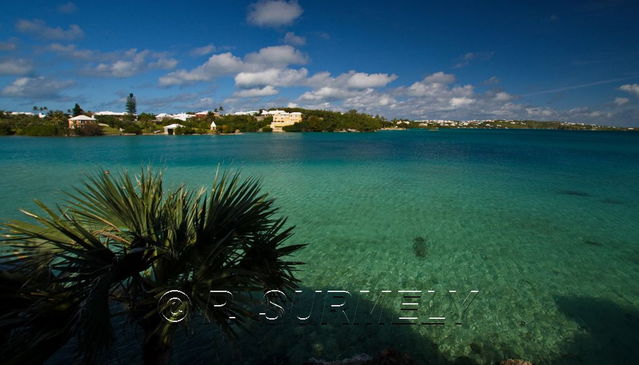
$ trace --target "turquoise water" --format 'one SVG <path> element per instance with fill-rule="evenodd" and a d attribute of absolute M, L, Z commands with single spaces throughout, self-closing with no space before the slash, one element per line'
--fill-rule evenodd
<path fill-rule="evenodd" d="M 33 197 L 51 203 L 63 199 L 63 191 L 78 183 L 84 173 L 105 169 L 138 169 L 142 164 L 163 167 L 169 183 L 202 186 L 209 184 L 218 165 L 262 177 L 265 189 L 274 196 L 291 223 L 297 226 L 292 242 L 309 242 L 309 246 L 297 256 L 306 263 L 299 275 L 304 290 L 399 290 L 416 289 L 425 291 L 419 311 L 420 320 L 450 310 L 446 290 L 480 291 L 464 314 L 462 326 L 390 325 L 401 314 L 398 300 L 380 303 L 387 324 L 368 326 L 341 325 L 337 319 L 326 325 L 254 325 L 255 336 L 242 336 L 237 348 L 220 338 L 211 324 L 197 327 L 194 335 L 180 335 L 172 359 L 177 363 L 195 362 L 201 356 L 222 362 L 300 363 L 311 357 L 329 359 L 345 358 L 364 352 L 372 354 L 390 346 L 406 352 L 422 363 L 490 363 L 510 357 L 524 358 L 539 364 L 574 364 L 627 363 L 639 353 L 639 133 L 539 131 L 442 130 L 368 133 L 250 134 L 235 136 L 164 136 L 76 138 L 0 138 L 0 218 L 18 218 L 17 208 L 31 208 Z M 120 359 L 136 356 L 137 347 L 123 342 L 119 348 Z M 424 258 L 417 256 L 412 244 L 418 236 L 425 240 Z"/>

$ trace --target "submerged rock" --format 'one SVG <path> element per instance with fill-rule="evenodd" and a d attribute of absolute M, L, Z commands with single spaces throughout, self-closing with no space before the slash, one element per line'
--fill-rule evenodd
<path fill-rule="evenodd" d="M 602 246 L 604 245 L 600 242 L 592 240 L 586 239 L 584 239 L 583 242 L 584 244 L 594 246 Z"/>
<path fill-rule="evenodd" d="M 302 365 L 392 365 L 416 365 L 416 362 L 408 355 L 393 349 L 387 349 L 382 351 L 374 357 L 366 354 L 360 354 L 344 360 L 328 361 L 320 360 L 312 358 Z"/>
<path fill-rule="evenodd" d="M 560 193 L 559 194 L 575 196 L 585 197 L 589 197 L 593 196 L 589 193 L 583 191 L 571 190 L 562 190 L 558 192 Z"/>
<path fill-rule="evenodd" d="M 413 241 L 413 249 L 415 256 L 419 258 L 423 258 L 426 257 L 427 251 L 427 247 L 426 240 L 422 237 L 415 237 Z"/>
<path fill-rule="evenodd" d="M 532 365 L 534 364 L 528 361 L 517 359 L 508 359 L 501 362 L 500 365 Z"/>

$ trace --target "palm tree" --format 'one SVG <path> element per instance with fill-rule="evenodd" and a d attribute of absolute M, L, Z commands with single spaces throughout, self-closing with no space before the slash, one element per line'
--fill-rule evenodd
<path fill-rule="evenodd" d="M 143 350 L 145 363 L 161 364 L 168 362 L 176 325 L 159 317 L 166 308 L 157 302 L 168 290 L 179 290 L 190 297 L 190 308 L 185 301 L 179 309 L 202 315 L 222 328 L 232 338 L 253 317 L 246 309 L 253 301 L 251 293 L 261 292 L 264 288 L 293 289 L 298 281 L 293 274 L 300 262 L 285 259 L 305 245 L 284 245 L 284 241 L 291 236 L 293 227 L 285 228 L 286 218 L 279 217 L 273 199 L 262 193 L 259 180 L 252 178 L 241 180 L 238 174 L 217 174 L 210 190 L 193 191 L 182 186 L 165 193 L 162 176 L 147 169 L 134 178 L 125 172 L 117 174 L 100 173 L 89 177 L 81 187 L 70 193 L 66 204 L 54 210 L 36 200 L 43 213 L 24 212 L 33 222 L 13 221 L 5 224 L 1 242 L 12 251 L 0 260 L 0 286 L 6 299 L 1 305 L 0 330 L 4 337 L 0 357 L 16 363 L 45 359 L 73 337 L 77 340 L 77 352 L 88 362 L 103 359 L 113 340 L 112 318 L 123 314 L 144 330 Z M 208 307 L 210 289 L 230 290 L 234 293 L 234 301 L 212 312 Z M 238 318 L 233 325 L 226 320 L 230 315 Z"/>

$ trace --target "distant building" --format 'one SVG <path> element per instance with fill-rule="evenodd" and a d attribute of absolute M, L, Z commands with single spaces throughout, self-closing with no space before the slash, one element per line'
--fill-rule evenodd
<path fill-rule="evenodd" d="M 207 111 L 203 111 L 195 113 L 195 117 L 202 118 L 206 117 L 210 114 L 216 117 L 219 117 L 221 113 L 212 111 L 205 110 Z"/>
<path fill-rule="evenodd" d="M 161 113 L 157 115 L 156 116 L 156 120 L 161 121 L 168 119 L 176 119 L 180 120 L 185 121 L 190 118 L 195 117 L 195 115 L 193 114 L 189 114 L 185 113 L 173 114 Z"/>
<path fill-rule="evenodd" d="M 261 115 L 265 115 L 265 116 L 269 115 L 286 114 L 287 112 L 283 110 L 262 110 L 261 113 Z"/>
<path fill-rule="evenodd" d="M 128 114 L 124 112 L 123 112 L 101 111 L 97 112 L 96 112 L 92 115 L 97 116 L 124 116 Z"/>
<path fill-rule="evenodd" d="M 173 135 L 175 134 L 175 130 L 179 128 L 183 128 L 184 126 L 180 124 L 171 124 L 162 128 L 164 128 L 164 134 L 169 135 Z"/>
<path fill-rule="evenodd" d="M 258 111 L 238 111 L 240 112 L 235 112 L 231 114 L 233 115 L 257 115 L 261 113 Z"/>
<path fill-rule="evenodd" d="M 214 130 L 216 129 L 216 125 L 215 121 L 212 121 L 210 125 L 210 130 Z"/>
<path fill-rule="evenodd" d="M 95 118 L 84 115 L 79 115 L 68 119 L 68 125 L 69 129 L 75 129 L 76 127 L 80 127 L 85 125 L 92 124 L 96 122 Z"/>
<path fill-rule="evenodd" d="M 302 121 L 302 112 L 291 112 L 293 113 L 281 112 L 283 113 L 272 114 L 273 120 L 270 126 L 274 132 L 281 132 L 283 131 L 282 127 L 289 126 Z"/>

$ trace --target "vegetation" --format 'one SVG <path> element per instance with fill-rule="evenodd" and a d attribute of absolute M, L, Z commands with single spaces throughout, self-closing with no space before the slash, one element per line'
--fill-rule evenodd
<path fill-rule="evenodd" d="M 130 93 L 127 98 L 125 107 L 128 114 L 131 115 L 135 115 L 137 110 L 137 104 L 135 96 L 131 93 Z"/>
<path fill-rule="evenodd" d="M 217 126 L 217 130 L 222 133 L 234 133 L 235 131 L 244 132 L 256 132 L 269 125 L 271 121 L 265 118 L 259 120 L 256 117 L 248 115 L 224 115 L 226 116 L 216 117 L 214 120 Z"/>
<path fill-rule="evenodd" d="M 44 118 L 40 118 L 36 115 L 27 115 L 23 114 L 13 115 L 0 111 L 0 135 L 14 135 L 37 136 L 64 136 L 69 134 L 68 127 L 68 115 L 60 111 L 50 111 Z"/>
<path fill-rule="evenodd" d="M 628 128 L 590 124 L 555 121 L 514 120 L 492 120 L 488 121 L 458 122 L 445 123 L 434 121 L 414 122 L 416 121 L 405 121 L 399 126 L 410 129 L 415 128 L 456 128 L 479 129 L 541 129 L 564 130 L 607 130 L 611 131 L 620 130 L 629 130 Z"/>
<path fill-rule="evenodd" d="M 288 112 L 302 112 L 302 122 L 282 128 L 287 132 L 375 131 L 384 128 L 432 128 L 505 129 L 546 129 L 569 130 L 607 130 L 614 131 L 639 129 L 554 121 L 512 120 L 442 122 L 432 121 L 387 120 L 380 116 L 374 116 L 352 110 L 345 113 L 331 111 L 296 108 L 281 108 Z M 213 121 L 216 125 L 215 133 L 256 132 L 271 132 L 272 116 L 230 115 L 221 116 L 216 112 L 224 110 L 222 106 L 204 116 L 194 116 L 184 121 L 176 119 L 166 119 L 158 122 L 154 114 L 142 113 L 136 117 L 133 113 L 122 116 L 95 115 L 97 122 L 108 125 L 108 127 L 102 127 L 102 133 L 93 133 L 89 135 L 112 134 L 145 134 L 158 133 L 165 126 L 171 124 L 180 124 L 185 127 L 176 130 L 176 134 L 208 134 L 213 132 L 210 127 Z M 0 111 L 0 135 L 61 136 L 73 134 L 78 135 L 88 135 L 84 133 L 72 133 L 66 128 L 69 115 L 59 111 L 49 111 L 45 118 L 41 119 L 34 115 L 11 115 Z M 92 115 L 84 110 L 76 103 L 72 111 L 68 111 L 73 114 L 84 113 Z M 126 106 L 135 107 L 135 97 L 130 93 Z M 35 110 L 47 110 L 47 108 L 35 106 Z"/>
<path fill-rule="evenodd" d="M 73 117 L 81 115 L 85 113 L 83 109 L 76 103 L 74 106 L 73 110 L 72 108 L 72 113 Z"/>
<path fill-rule="evenodd" d="M 255 302 L 251 293 L 261 293 L 264 288 L 294 289 L 298 282 L 293 273 L 299 262 L 286 259 L 305 245 L 283 245 L 292 234 L 292 227 L 285 228 L 286 218 L 279 217 L 273 199 L 262 193 L 259 181 L 252 178 L 241 180 L 238 175 L 221 174 L 216 177 L 210 190 L 193 191 L 182 186 L 166 192 L 161 174 L 146 170 L 138 176 L 99 173 L 89 178 L 81 188 L 70 194 L 66 204 L 54 210 L 36 201 L 42 212 L 24 212 L 30 221 L 15 221 L 4 224 L 1 241 L 7 254 L 0 259 L 0 285 L 3 290 L 0 319 L 0 331 L 3 343 L 0 353 L 4 363 L 41 363 L 62 346 L 72 340 L 79 356 L 89 363 L 103 359 L 114 340 L 112 319 L 124 315 L 144 332 L 143 349 L 145 364 L 168 364 L 176 325 L 160 317 L 166 308 L 157 302 L 168 290 L 180 290 L 190 297 L 190 307 L 184 303 L 179 308 L 188 311 L 187 322 L 198 314 L 221 327 L 227 335 L 233 337 L 254 317 L 246 309 Z M 208 306 L 210 288 L 221 288 L 237 293 L 231 303 L 212 312 Z M 227 319 L 230 315 L 238 319 L 231 324 Z"/>
<path fill-rule="evenodd" d="M 291 126 L 284 127 L 283 130 L 289 132 L 319 132 L 326 131 L 330 132 L 337 131 L 373 131 L 392 125 L 381 116 L 372 116 L 368 114 L 359 113 L 355 110 L 351 110 L 346 113 L 322 110 L 313 110 L 298 108 L 283 108 L 289 112 L 297 111 L 302 113 L 303 117 L 302 122 Z"/>

